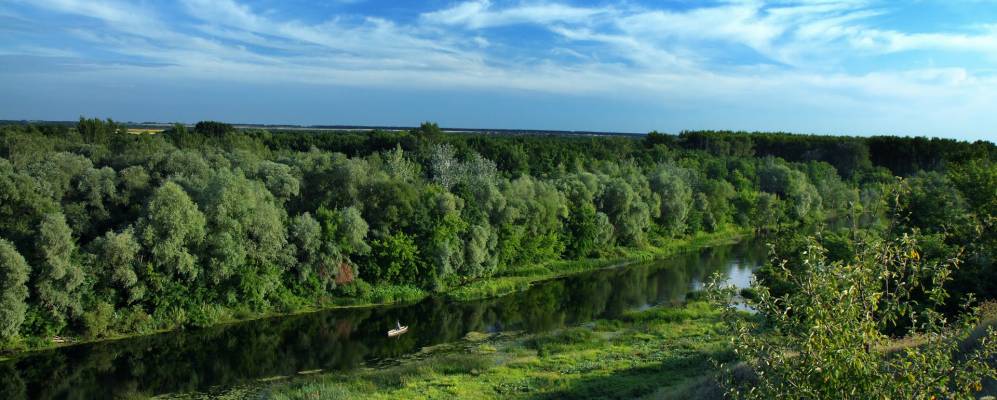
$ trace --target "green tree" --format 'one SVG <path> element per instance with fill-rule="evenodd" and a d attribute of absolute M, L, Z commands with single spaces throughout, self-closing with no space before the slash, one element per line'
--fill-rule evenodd
<path fill-rule="evenodd" d="M 117 216 L 119 220 L 123 220 L 134 221 L 141 214 L 144 201 L 149 194 L 151 182 L 151 178 L 149 172 L 143 166 L 131 166 L 118 171 L 118 188 L 119 186 L 118 198 L 121 203 L 125 205 L 123 212 Z"/>
<path fill-rule="evenodd" d="M 36 228 L 44 215 L 57 209 L 57 204 L 48 196 L 40 190 L 41 184 L 33 177 L 16 171 L 11 163 L 5 159 L 0 158 L 0 235 L 4 236 L 22 248 L 26 248 L 32 244 Z"/>
<path fill-rule="evenodd" d="M 492 255 L 497 245 L 498 236 L 490 227 L 481 225 L 473 225 L 468 230 L 468 234 L 464 248 L 464 270 L 460 272 L 467 278 L 473 279 L 489 275 L 493 270 L 497 260 Z"/>
<path fill-rule="evenodd" d="M 194 130 L 197 134 L 209 137 L 215 137 L 217 138 L 224 137 L 235 132 L 233 125 L 215 121 L 200 121 L 195 125 Z"/>
<path fill-rule="evenodd" d="M 146 289 L 144 283 L 140 281 L 139 277 L 136 271 L 140 270 L 139 255 L 142 247 L 134 235 L 133 229 L 129 228 L 119 233 L 110 231 L 95 240 L 92 245 L 94 247 L 98 269 L 104 276 L 102 277 L 108 286 L 122 292 L 125 303 L 132 303 L 142 299 Z"/>
<path fill-rule="evenodd" d="M 299 194 L 300 184 L 298 180 L 292 173 L 291 167 L 285 164 L 268 161 L 263 161 L 257 167 L 255 176 L 264 183 L 265 187 L 269 190 L 277 201 L 282 204 L 291 198 Z"/>
<path fill-rule="evenodd" d="M 979 216 L 997 216 L 997 166 L 990 159 L 971 159 L 962 164 L 952 166 L 948 175 L 951 182 L 957 187 L 972 209 Z"/>
<path fill-rule="evenodd" d="M 139 225 L 140 241 L 148 252 L 153 266 L 160 273 L 190 282 L 197 278 L 201 271 L 192 249 L 203 241 L 205 234 L 205 217 L 183 189 L 175 183 L 168 181 L 154 191 L 147 204 L 145 214 Z"/>
<path fill-rule="evenodd" d="M 174 123 L 170 128 L 166 129 L 163 133 L 176 147 L 181 148 L 191 147 L 197 142 L 192 134 L 188 130 L 186 125 L 182 123 Z"/>
<path fill-rule="evenodd" d="M 568 202 L 568 214 L 564 224 L 565 232 L 565 254 L 570 258 L 579 258 L 586 257 L 597 250 L 599 231 L 597 212 L 594 202 L 594 194 L 592 189 L 584 183 L 578 174 L 572 174 L 558 181 L 559 189 L 563 192 Z"/>
<path fill-rule="evenodd" d="M 821 199 L 817 190 L 809 181 L 806 175 L 799 171 L 795 170 L 772 159 L 767 159 L 765 165 L 759 169 L 758 177 L 761 190 L 779 195 L 788 205 L 788 215 L 798 221 L 804 220 L 820 209 Z"/>
<path fill-rule="evenodd" d="M 325 290 L 333 284 L 335 277 L 338 258 L 334 244 L 323 239 L 323 226 L 309 213 L 305 213 L 292 218 L 288 227 L 289 241 L 297 258 L 293 268 L 297 273 L 298 283 L 312 283 L 312 290 Z"/>
<path fill-rule="evenodd" d="M 778 197 L 773 194 L 764 192 L 759 192 L 756 198 L 754 206 L 753 215 L 754 226 L 757 231 L 763 231 L 770 227 L 778 225 L 782 215 L 782 207 Z"/>
<path fill-rule="evenodd" d="M 528 176 L 524 176 L 501 184 L 501 189 L 507 205 L 502 209 L 502 215 L 496 221 L 501 233 L 501 262 L 511 265 L 558 258 L 563 251 L 564 245 L 561 236 L 563 229 L 563 221 L 568 215 L 568 205 L 565 196 L 552 184 Z"/>
<path fill-rule="evenodd" d="M 917 227 L 928 232 L 941 232 L 953 229 L 956 226 L 964 223 L 967 216 L 967 205 L 960 192 L 945 175 L 938 172 L 922 172 L 903 182 L 909 186 L 909 195 L 903 196 L 897 206 L 900 210 L 895 210 L 908 218 L 909 226 Z"/>
<path fill-rule="evenodd" d="M 394 233 L 375 240 L 371 243 L 372 250 L 366 268 L 361 269 L 360 274 L 370 282 L 379 283 L 419 283 L 419 275 L 421 270 L 420 251 L 411 237 L 403 233 Z"/>
<path fill-rule="evenodd" d="M 327 290 L 335 287 L 335 282 L 341 272 L 341 266 L 353 267 L 353 256 L 369 254 L 370 249 L 367 240 L 369 229 L 360 212 L 354 206 L 338 210 L 329 210 L 321 207 L 317 212 L 317 219 L 306 213 L 294 218 L 289 228 L 289 236 L 299 255 L 299 264 L 295 266 L 301 281 L 313 281 L 316 289 Z"/>
<path fill-rule="evenodd" d="M 208 182 L 205 190 L 198 195 L 199 202 L 204 213 L 207 231 L 203 246 L 203 259 L 206 269 L 205 277 L 214 285 L 221 285 L 217 288 L 228 302 L 245 302 L 261 307 L 267 305 L 267 297 L 276 290 L 285 266 L 281 257 L 287 241 L 284 210 L 276 205 L 273 196 L 260 182 L 249 180 L 236 171 L 220 170 Z"/>
<path fill-rule="evenodd" d="M 659 215 L 657 221 L 667 232 L 673 235 L 681 233 L 685 230 L 685 223 L 692 205 L 692 190 L 683 177 L 686 172 L 677 167 L 661 166 L 652 175 L 650 181 L 651 188 L 661 199 Z"/>
<path fill-rule="evenodd" d="M 419 128 L 414 129 L 411 133 L 412 135 L 421 141 L 430 143 L 438 141 L 443 134 L 436 122 L 422 122 Z"/>
<path fill-rule="evenodd" d="M 634 246 L 643 246 L 646 241 L 646 234 L 650 226 L 652 215 L 652 210 L 657 211 L 660 207 L 656 204 L 649 204 L 641 192 L 640 187 L 636 188 L 623 178 L 611 178 L 606 184 L 598 198 L 599 210 L 603 212 L 608 216 L 614 227 L 617 243 Z"/>
<path fill-rule="evenodd" d="M 126 128 L 109 119 L 105 121 L 95 118 L 88 119 L 81 116 L 76 126 L 77 130 L 86 143 L 106 143 L 110 140 L 111 136 L 120 132 L 127 132 Z"/>
<path fill-rule="evenodd" d="M 0 238 L 0 339 L 7 340 L 17 335 L 20 327 L 24 321 L 27 307 L 26 302 L 28 295 L 27 283 L 30 271 L 30 267 L 11 242 Z"/>
<path fill-rule="evenodd" d="M 425 219 L 419 224 L 417 229 L 421 234 L 417 243 L 423 251 L 424 262 L 428 269 L 423 281 L 434 290 L 441 290 L 453 281 L 459 279 L 466 279 L 466 276 L 457 276 L 456 273 L 465 274 L 470 273 L 465 267 L 464 248 L 465 244 L 461 237 L 467 229 L 467 223 L 459 216 L 464 202 L 451 193 L 432 187 L 422 196 L 421 203 Z"/>
<path fill-rule="evenodd" d="M 84 281 L 84 272 L 74 259 L 76 251 L 76 244 L 65 218 L 61 213 L 52 213 L 45 216 L 39 226 L 36 247 L 38 274 L 36 280 L 36 287 L 40 303 L 50 311 L 57 321 L 61 321 L 66 315 L 75 316 L 81 312 L 80 294 L 79 290 Z"/>
<path fill-rule="evenodd" d="M 191 150 L 176 150 L 163 155 L 159 155 L 155 161 L 154 167 L 149 169 L 154 180 L 160 181 L 173 180 L 177 182 L 183 182 L 185 187 L 202 188 L 206 185 L 206 182 L 210 175 L 212 168 L 201 154 Z"/>
<path fill-rule="evenodd" d="M 368 225 L 357 208 L 353 207 L 348 207 L 340 210 L 336 226 L 337 242 L 341 252 L 347 254 L 363 254 L 369 251 L 370 247 L 366 244 L 366 239 L 369 229 Z"/>
<path fill-rule="evenodd" d="M 431 147 L 429 155 L 429 168 L 433 181 L 443 187 L 444 189 L 449 190 L 454 186 L 461 182 L 464 177 L 460 162 L 456 156 L 456 150 L 452 145 L 446 144 L 437 144 Z"/>

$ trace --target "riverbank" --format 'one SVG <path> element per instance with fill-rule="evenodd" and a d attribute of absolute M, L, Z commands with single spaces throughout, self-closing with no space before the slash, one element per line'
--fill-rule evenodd
<path fill-rule="evenodd" d="M 481 280 L 438 293 L 457 301 L 466 301 L 501 296 L 524 290 L 539 282 L 595 270 L 621 266 L 666 257 L 685 252 L 696 251 L 704 248 L 734 243 L 749 235 L 748 231 L 730 230 L 708 234 L 701 234 L 687 238 L 671 239 L 651 244 L 643 249 L 618 249 L 609 257 L 602 259 L 566 260 L 509 269 L 491 278 Z M 279 312 L 255 312 L 248 310 L 232 310 L 211 306 L 214 317 L 209 324 L 190 326 L 174 326 L 124 334 L 113 333 L 97 338 L 68 337 L 64 343 L 55 343 L 51 339 L 37 338 L 25 339 L 5 349 L 6 352 L 0 361 L 35 352 L 70 346 L 125 339 L 162 333 L 190 327 L 199 328 L 338 309 L 372 307 L 417 302 L 433 294 L 417 288 L 408 286 L 380 285 L 371 287 L 359 298 L 328 298 L 314 304 L 299 305 L 292 309 Z"/>
<path fill-rule="evenodd" d="M 376 365 L 349 372 L 302 371 L 293 375 L 262 378 L 253 383 L 206 392 L 161 396 L 163 400 L 236 399 L 248 398 L 280 400 L 317 399 L 467 399 L 720 399 L 725 397 L 714 376 L 717 363 L 728 363 L 736 359 L 718 309 L 705 302 L 693 300 L 680 307 L 661 306 L 639 311 L 630 311 L 618 318 L 596 320 L 577 326 L 536 334 L 513 332 L 491 334 L 472 332 L 459 341 L 430 347 L 385 365 Z M 995 320 L 992 309 L 971 335 L 962 339 L 961 352 L 969 352 Z M 893 342 L 884 350 L 895 351 L 919 344 L 919 339 L 903 338 Z M 996 384 L 988 378 L 978 396 L 994 395 Z M 753 379 L 750 371 L 739 367 L 735 375 L 742 379 Z M 742 318 L 758 318 L 753 314 L 741 313 Z"/>
<path fill-rule="evenodd" d="M 616 267 L 663 258 L 685 252 L 695 251 L 705 248 L 736 243 L 749 235 L 751 231 L 739 230 L 730 230 L 714 233 L 702 233 L 688 238 L 674 239 L 658 243 L 653 243 L 642 249 L 620 249 L 616 257 L 600 259 L 572 260 L 564 260 L 543 264 L 513 268 L 502 272 L 492 278 L 469 283 L 446 292 L 447 296 L 455 300 L 464 301 L 503 296 L 512 293 L 528 289 L 531 285 L 548 280 L 599 269 Z"/>
<path fill-rule="evenodd" d="M 714 369 L 714 361 L 730 361 L 734 354 L 728 349 L 729 338 L 723 334 L 719 313 L 705 302 L 692 302 L 680 307 L 661 307 L 629 312 L 617 319 L 593 321 L 582 325 L 539 334 L 508 333 L 490 334 L 472 332 L 458 342 L 430 347 L 385 366 L 370 366 L 354 372 L 318 373 L 311 371 L 291 377 L 279 376 L 262 379 L 256 383 L 209 393 L 169 396 L 178 399 L 219 398 L 313 399 L 320 398 L 363 399 L 431 398 L 504 399 L 531 398 L 682 398 L 691 394 L 687 391 Z"/>

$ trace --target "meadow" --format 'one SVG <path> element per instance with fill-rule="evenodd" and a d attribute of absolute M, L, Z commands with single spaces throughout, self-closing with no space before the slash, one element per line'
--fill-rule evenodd
<path fill-rule="evenodd" d="M 729 338 L 723 334 L 719 311 L 705 302 L 695 301 L 681 307 L 660 307 L 631 312 L 618 319 L 598 320 L 579 326 L 535 334 L 508 332 L 493 334 L 471 333 L 458 342 L 428 348 L 390 364 L 367 367 L 355 372 L 282 377 L 211 393 L 176 396 L 172 398 L 356 399 L 393 399 L 400 398 L 535 399 L 575 398 L 579 399 L 686 398 L 693 389 L 697 396 L 710 394 L 710 389 L 701 383 L 715 367 L 715 362 L 731 360 L 733 355 L 728 346 Z"/>

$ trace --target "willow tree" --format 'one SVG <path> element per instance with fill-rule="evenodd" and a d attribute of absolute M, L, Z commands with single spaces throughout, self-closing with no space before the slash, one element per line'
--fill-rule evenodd
<path fill-rule="evenodd" d="M 145 215 L 139 226 L 140 240 L 150 254 L 152 264 L 156 271 L 186 281 L 193 281 L 201 272 L 196 257 L 192 252 L 191 248 L 203 241 L 205 234 L 205 218 L 184 190 L 176 183 L 166 182 L 153 193 L 146 207 Z"/>
<path fill-rule="evenodd" d="M 259 182 L 248 179 L 237 171 L 221 170 L 209 180 L 206 188 L 198 197 L 205 216 L 207 232 L 203 248 L 203 259 L 206 269 L 205 277 L 218 288 L 229 301 L 240 301 L 262 307 L 267 305 L 267 298 L 277 287 L 286 264 L 280 259 L 287 242 L 286 229 L 284 225 L 285 211 L 277 205 L 272 194 Z"/>
<path fill-rule="evenodd" d="M 677 167 L 662 166 L 651 175 L 650 182 L 651 189 L 661 198 L 660 213 L 657 219 L 658 224 L 667 232 L 673 235 L 682 233 L 692 204 L 692 190 L 684 177 L 688 172 Z"/>
<path fill-rule="evenodd" d="M 17 335 L 19 328 L 24 321 L 27 306 L 25 302 L 28 296 L 28 289 L 26 285 L 28 280 L 30 270 L 27 263 L 11 242 L 0 238 L 0 340 L 7 340 Z"/>
<path fill-rule="evenodd" d="M 136 271 L 139 269 L 139 254 L 141 246 L 135 237 L 132 227 L 120 232 L 110 231 L 95 240 L 93 245 L 97 258 L 96 262 L 100 269 L 103 278 L 107 285 L 115 290 L 121 292 L 126 303 L 132 303 L 143 298 L 145 291 L 145 285 L 140 280 Z"/>
<path fill-rule="evenodd" d="M 27 248 L 32 240 L 36 229 L 44 215 L 56 209 L 58 205 L 41 188 L 41 184 L 33 177 L 15 170 L 14 166 L 6 159 L 0 158 L 0 234 L 23 248 Z"/>
<path fill-rule="evenodd" d="M 79 314 L 81 310 L 79 287 L 84 283 L 84 273 L 82 269 L 73 258 L 76 248 L 76 244 L 72 236 L 72 232 L 66 222 L 64 215 L 60 213 L 50 213 L 45 216 L 39 226 L 36 241 L 37 264 L 39 271 L 37 277 L 36 286 L 40 302 L 46 309 L 50 311 L 57 322 L 61 322 L 65 316 L 74 316 Z"/>

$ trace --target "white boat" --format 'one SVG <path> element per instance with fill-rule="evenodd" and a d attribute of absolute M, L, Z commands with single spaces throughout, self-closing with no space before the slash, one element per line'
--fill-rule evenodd
<path fill-rule="evenodd" d="M 407 332 L 408 328 L 408 326 L 403 326 L 396 322 L 396 324 L 397 328 L 389 330 L 387 333 L 388 338 L 389 337 L 393 337 L 398 336 Z"/>

